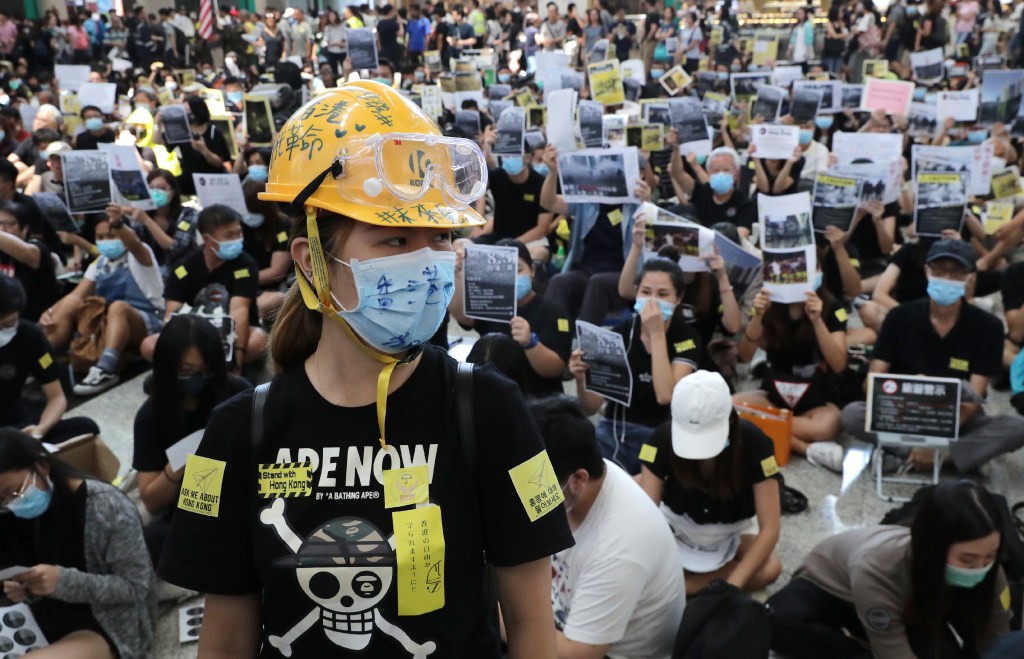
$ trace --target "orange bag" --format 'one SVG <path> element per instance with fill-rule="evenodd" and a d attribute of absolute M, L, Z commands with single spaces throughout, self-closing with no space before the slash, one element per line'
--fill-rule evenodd
<path fill-rule="evenodd" d="M 777 408 L 770 406 L 748 405 L 736 405 L 735 408 L 740 417 L 749 421 L 762 430 L 774 443 L 776 461 L 780 467 L 788 464 L 791 452 L 791 446 L 793 415 L 791 410 Z"/>

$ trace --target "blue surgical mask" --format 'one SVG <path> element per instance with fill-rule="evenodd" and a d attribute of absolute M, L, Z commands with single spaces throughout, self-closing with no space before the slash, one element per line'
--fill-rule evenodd
<path fill-rule="evenodd" d="M 937 100 L 937 92 L 927 92 L 924 97 L 924 102 L 930 104 L 936 104 Z"/>
<path fill-rule="evenodd" d="M 382 353 L 398 353 L 425 343 L 434 335 L 443 320 L 449 303 L 454 293 L 455 253 L 447 251 L 439 251 L 426 247 L 416 251 L 396 256 L 381 257 L 364 261 L 353 259 L 348 263 L 332 256 L 328 257 L 351 269 L 358 295 L 356 308 L 345 310 L 332 292 L 332 298 L 339 309 L 338 315 L 369 345 Z"/>
<path fill-rule="evenodd" d="M 263 225 L 265 221 L 265 216 L 261 213 L 251 213 L 247 212 L 247 213 L 242 214 L 242 222 L 247 226 L 251 228 L 256 229 Z"/>
<path fill-rule="evenodd" d="M 980 584 L 985 578 L 995 563 L 990 563 L 989 565 L 975 569 L 963 568 L 947 564 L 945 568 L 945 581 L 947 585 L 960 588 L 973 588 Z"/>
<path fill-rule="evenodd" d="M 417 82 L 421 82 L 425 80 L 425 73 L 426 72 L 418 70 L 414 72 L 414 77 Z"/>
<path fill-rule="evenodd" d="M 392 80 L 387 78 L 381 77 L 376 77 L 371 79 L 374 81 L 380 83 L 386 86 L 392 86 L 393 82 Z"/>
<path fill-rule="evenodd" d="M 972 144 L 981 144 L 987 139 L 988 135 L 988 130 L 982 130 L 970 131 L 967 135 L 967 140 Z"/>
<path fill-rule="evenodd" d="M 667 321 L 671 319 L 675 310 L 675 306 L 662 299 L 654 299 L 660 309 L 663 320 Z M 637 297 L 634 307 L 635 314 L 640 314 L 648 299 L 651 298 Z"/>
<path fill-rule="evenodd" d="M 815 275 L 814 286 L 814 290 L 816 291 L 820 289 L 823 281 L 823 273 L 819 270 Z"/>
<path fill-rule="evenodd" d="M 521 301 L 528 293 L 532 291 L 532 280 L 530 275 L 522 274 L 524 275 L 517 275 L 516 284 L 516 289 L 517 301 Z"/>
<path fill-rule="evenodd" d="M 9 512 L 20 519 L 34 519 L 40 517 L 48 510 L 52 496 L 52 483 L 47 476 L 48 490 L 41 490 L 34 484 L 39 475 L 33 475 L 33 484 L 27 486 L 22 495 L 6 506 Z"/>
<path fill-rule="evenodd" d="M 661 69 L 652 69 L 650 72 L 651 77 L 656 80 L 656 79 L 660 78 L 664 71 Z"/>
<path fill-rule="evenodd" d="M 177 380 L 179 392 L 183 395 L 190 396 L 196 396 L 204 390 L 210 377 L 202 373 L 195 373 L 185 377 L 179 376 Z"/>
<path fill-rule="evenodd" d="M 243 238 L 238 238 L 240 239 L 220 241 L 217 248 L 216 253 L 217 257 L 224 261 L 231 261 L 239 257 L 243 250 Z"/>
<path fill-rule="evenodd" d="M 167 206 L 169 202 L 169 195 L 167 191 L 154 188 L 150 190 L 150 196 L 157 208 L 161 208 Z"/>
<path fill-rule="evenodd" d="M 16 91 L 21 87 L 22 81 L 19 79 L 14 79 L 9 82 L 9 86 L 12 91 Z"/>
<path fill-rule="evenodd" d="M 501 166 L 504 171 L 511 176 L 516 176 L 522 172 L 524 166 L 522 157 L 514 156 L 506 156 L 502 158 Z"/>
<path fill-rule="evenodd" d="M 511 78 L 510 74 L 506 73 L 498 73 L 498 81 L 503 84 L 508 84 Z"/>
<path fill-rule="evenodd" d="M 710 176 L 709 182 L 710 186 L 714 193 L 721 195 L 728 193 L 733 189 L 735 181 L 732 174 L 724 172 L 718 172 Z"/>
<path fill-rule="evenodd" d="M 103 123 L 102 119 L 95 117 L 87 119 L 84 123 L 86 130 L 93 132 L 97 132 L 103 129 Z"/>
<path fill-rule="evenodd" d="M 927 89 L 923 87 L 915 87 L 913 94 L 913 100 L 917 101 L 921 101 L 925 99 L 927 93 Z"/>
<path fill-rule="evenodd" d="M 268 167 L 265 165 L 251 165 L 248 169 L 248 179 L 261 183 L 265 183 L 268 181 L 269 173 Z"/>
<path fill-rule="evenodd" d="M 704 166 L 707 160 L 707 156 L 705 155 L 701 155 L 697 156 L 697 162 L 700 166 Z"/>
<path fill-rule="evenodd" d="M 814 131 L 810 129 L 801 129 L 799 133 L 799 145 L 806 145 L 810 143 L 813 139 L 814 135 Z"/>
<path fill-rule="evenodd" d="M 717 72 L 716 76 L 718 80 L 728 80 L 730 75 L 729 72 Z"/>
<path fill-rule="evenodd" d="M 4 140 L 6 136 L 6 132 L 4 130 L 0 130 L 0 141 L 2 141 Z"/>
<path fill-rule="evenodd" d="M 949 306 L 954 304 L 964 296 L 965 292 L 965 282 L 946 279 L 929 277 L 928 279 L 927 292 L 930 298 L 940 306 Z"/>
<path fill-rule="evenodd" d="M 831 128 L 833 124 L 834 120 L 832 116 L 817 116 L 815 119 L 815 124 L 819 129 L 823 130 L 827 130 Z"/>
<path fill-rule="evenodd" d="M 549 172 L 549 167 L 544 163 L 536 163 L 532 165 L 532 166 L 535 171 L 542 176 L 547 176 Z"/>
<path fill-rule="evenodd" d="M 241 106 L 244 100 L 244 95 L 245 95 L 243 91 L 230 91 L 225 93 L 226 99 L 231 103 L 236 106 Z"/>
<path fill-rule="evenodd" d="M 101 255 L 105 257 L 109 260 L 116 260 L 122 257 L 126 250 L 123 242 L 119 239 L 112 239 L 108 240 L 98 240 L 96 244 L 97 248 Z"/>

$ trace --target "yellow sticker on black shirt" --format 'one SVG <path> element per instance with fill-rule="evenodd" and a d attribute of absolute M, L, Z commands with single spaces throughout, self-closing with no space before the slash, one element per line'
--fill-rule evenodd
<path fill-rule="evenodd" d="M 288 240 L 288 236 L 286 232 L 282 231 L 277 234 L 277 239 L 278 243 L 286 243 Z"/>
<path fill-rule="evenodd" d="M 185 221 L 181 221 L 177 226 L 180 231 L 185 232 L 190 231 L 188 230 L 192 227 L 189 223 Z"/>
<path fill-rule="evenodd" d="M 949 368 L 953 370 L 963 371 L 965 372 L 969 371 L 969 361 L 964 359 L 955 358 L 951 358 L 949 364 Z"/>
<path fill-rule="evenodd" d="M 41 358 L 39 358 L 38 362 L 42 369 L 46 369 L 53 364 L 53 360 L 52 355 L 47 351 Z"/>
<path fill-rule="evenodd" d="M 612 226 L 618 226 L 622 222 L 623 218 L 623 212 L 617 208 L 607 214 L 608 219 Z"/>
<path fill-rule="evenodd" d="M 534 194 L 524 194 L 523 197 L 524 201 L 528 203 L 534 203 L 536 198 Z"/>
<path fill-rule="evenodd" d="M 647 444 L 643 444 L 639 454 L 639 459 L 645 462 L 652 463 L 655 461 L 657 453 L 657 447 Z"/>
<path fill-rule="evenodd" d="M 174 272 L 178 279 L 182 279 L 186 277 L 188 273 L 186 268 L 182 265 L 177 267 Z"/>
<path fill-rule="evenodd" d="M 260 464 L 258 471 L 258 493 L 261 498 L 279 498 L 308 497 L 312 495 L 312 476 L 310 463 L 296 463 Z"/>
<path fill-rule="evenodd" d="M 774 454 L 760 461 L 765 477 L 770 477 L 778 473 L 779 469 Z"/>
<path fill-rule="evenodd" d="M 557 322 L 558 330 L 560 332 L 570 332 L 570 325 L 568 319 L 559 318 Z"/>
<path fill-rule="evenodd" d="M 538 454 L 515 467 L 508 472 L 529 518 L 532 523 L 540 518 L 562 503 L 564 499 L 561 489 L 546 451 L 542 450 Z"/>
<path fill-rule="evenodd" d="M 429 471 L 426 465 L 384 470 L 383 469 L 384 503 L 386 509 L 400 507 L 427 502 L 429 498 Z"/>
<path fill-rule="evenodd" d="M 835 317 L 841 322 L 846 322 L 848 319 L 848 315 L 847 311 L 843 308 L 838 308 L 835 313 Z"/>
<path fill-rule="evenodd" d="M 396 583 L 398 595 L 398 616 L 420 615 L 443 608 L 445 603 L 444 565 L 445 545 L 440 506 L 432 505 L 392 513 L 397 566 Z"/>
<path fill-rule="evenodd" d="M 675 343 L 674 347 L 676 353 L 681 353 L 686 351 L 695 349 L 695 344 L 692 338 L 684 341 Z"/>
<path fill-rule="evenodd" d="M 1005 610 L 1009 610 L 1011 605 L 1011 594 L 1009 588 L 1005 586 L 1000 596 L 1000 602 L 1004 609 Z"/>
<path fill-rule="evenodd" d="M 179 509 L 211 517 L 218 517 L 221 492 L 226 462 L 192 454 L 188 456 L 178 502 Z"/>
<path fill-rule="evenodd" d="M 234 272 L 234 278 L 237 280 L 247 278 L 250 276 L 249 269 L 241 269 Z"/>

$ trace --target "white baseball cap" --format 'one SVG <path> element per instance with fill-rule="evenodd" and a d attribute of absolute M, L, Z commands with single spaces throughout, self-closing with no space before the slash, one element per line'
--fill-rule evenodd
<path fill-rule="evenodd" d="M 724 450 L 729 436 L 729 423 L 733 408 L 731 395 L 727 384 L 720 374 L 702 369 L 685 377 L 675 385 L 671 404 L 673 452 L 680 458 L 698 460 L 715 457 Z"/>

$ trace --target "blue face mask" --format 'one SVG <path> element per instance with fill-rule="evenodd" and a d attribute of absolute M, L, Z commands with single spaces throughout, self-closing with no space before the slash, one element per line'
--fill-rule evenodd
<path fill-rule="evenodd" d="M 819 116 L 815 118 L 815 124 L 819 129 L 826 130 L 830 129 L 832 127 L 834 119 L 830 116 Z"/>
<path fill-rule="evenodd" d="M 705 155 L 701 155 L 697 156 L 697 163 L 703 167 L 705 164 L 707 160 L 707 156 Z"/>
<path fill-rule="evenodd" d="M 338 315 L 369 345 L 383 353 L 398 353 L 428 342 L 440 326 L 454 291 L 455 252 L 439 251 L 426 247 L 410 253 L 361 261 L 354 259 L 349 264 L 333 256 L 328 257 L 351 269 L 358 295 L 358 304 L 353 310 L 345 310 L 332 292 L 332 298 L 339 309 Z"/>
<path fill-rule="evenodd" d="M 97 132 L 103 129 L 103 121 L 99 118 L 94 117 L 88 119 L 84 122 L 86 130 L 93 132 Z"/>
<path fill-rule="evenodd" d="M 650 72 L 651 77 L 656 80 L 661 77 L 663 73 L 663 69 L 652 69 Z"/>
<path fill-rule="evenodd" d="M 929 104 L 936 104 L 937 100 L 937 93 L 933 92 L 927 92 L 924 97 L 924 101 Z"/>
<path fill-rule="evenodd" d="M 414 77 L 417 82 L 423 82 L 425 79 L 425 73 L 426 72 L 417 70 L 418 71 L 414 71 Z"/>
<path fill-rule="evenodd" d="M 152 199 L 157 208 L 161 208 L 165 206 L 169 203 L 169 195 L 167 191 L 160 189 L 154 189 L 156 188 L 150 190 L 151 199 Z"/>
<path fill-rule="evenodd" d="M 101 255 L 105 257 L 109 260 L 116 260 L 125 254 L 126 249 L 123 243 L 120 239 L 111 239 L 109 240 L 98 240 L 96 246 Z"/>
<path fill-rule="evenodd" d="M 21 497 L 10 503 L 7 507 L 11 514 L 20 519 L 34 519 L 40 517 L 48 510 L 52 496 L 52 483 L 48 477 L 46 479 L 49 489 L 41 490 L 35 486 L 34 482 L 38 475 L 33 475 L 33 484 L 26 487 Z"/>
<path fill-rule="evenodd" d="M 913 92 L 913 100 L 917 101 L 921 101 L 925 99 L 927 93 L 927 89 L 923 87 L 916 87 Z"/>
<path fill-rule="evenodd" d="M 719 80 L 728 80 L 730 75 L 729 72 L 727 72 L 721 71 L 716 73 L 718 81 Z"/>
<path fill-rule="evenodd" d="M 230 91 L 225 93 L 226 99 L 231 103 L 236 106 L 241 106 L 244 100 L 244 95 L 245 95 L 243 91 Z"/>
<path fill-rule="evenodd" d="M 813 139 L 814 135 L 814 131 L 810 129 L 801 129 L 799 135 L 799 145 L 806 145 L 810 143 Z"/>
<path fill-rule="evenodd" d="M 16 91 L 21 87 L 22 81 L 19 79 L 15 79 L 10 81 L 9 86 L 12 91 Z"/>
<path fill-rule="evenodd" d="M 539 174 L 546 177 L 549 172 L 549 167 L 544 163 L 538 163 L 532 165 L 533 169 Z"/>
<path fill-rule="evenodd" d="M 508 84 L 511 78 L 510 74 L 506 73 L 498 73 L 498 81 L 503 84 Z"/>
<path fill-rule="evenodd" d="M 265 216 L 260 213 L 246 213 L 242 215 L 242 222 L 251 228 L 256 229 L 260 227 L 265 221 Z"/>
<path fill-rule="evenodd" d="M 993 563 L 978 569 L 963 568 L 947 564 L 945 568 L 945 581 L 947 585 L 960 588 L 973 588 L 980 584 L 985 578 L 993 566 Z"/>
<path fill-rule="evenodd" d="M 248 179 L 261 183 L 265 183 L 268 181 L 269 173 L 267 165 L 251 165 L 248 169 Z"/>
<path fill-rule="evenodd" d="M 976 131 L 972 131 L 967 133 L 967 140 L 972 144 L 981 144 L 987 139 L 988 135 L 988 130 L 978 130 Z"/>
<path fill-rule="evenodd" d="M 820 289 L 823 281 L 823 273 L 819 271 L 815 273 L 814 287 L 815 292 Z"/>
<path fill-rule="evenodd" d="M 226 261 L 231 261 L 239 257 L 243 250 L 243 239 L 240 238 L 235 240 L 220 241 L 216 253 L 219 259 Z"/>
<path fill-rule="evenodd" d="M 530 275 L 524 275 L 517 275 L 516 284 L 516 289 L 517 301 L 521 301 L 526 295 L 532 291 L 532 281 Z"/>
<path fill-rule="evenodd" d="M 965 282 L 938 278 L 928 277 L 927 292 L 930 298 L 937 304 L 941 306 L 949 306 L 954 304 L 964 296 L 965 290 Z"/>
<path fill-rule="evenodd" d="M 709 182 L 710 186 L 714 193 L 721 195 L 728 193 L 734 188 L 734 179 L 733 175 L 725 172 L 718 172 L 710 176 Z"/>
<path fill-rule="evenodd" d="M 662 299 L 655 299 L 655 300 L 661 312 L 662 318 L 664 321 L 668 321 L 672 316 L 675 310 L 675 306 Z M 647 301 L 649 298 L 637 297 L 634 307 L 635 314 L 640 314 Z"/>
<path fill-rule="evenodd" d="M 504 171 L 511 176 L 515 176 L 519 174 L 523 171 L 523 160 L 521 157 L 507 156 L 502 158 L 501 166 Z"/>
<path fill-rule="evenodd" d="M 209 377 L 202 373 L 195 373 L 185 377 L 179 376 L 177 380 L 179 392 L 183 395 L 190 396 L 195 396 L 199 394 L 204 390 L 209 379 Z"/>

